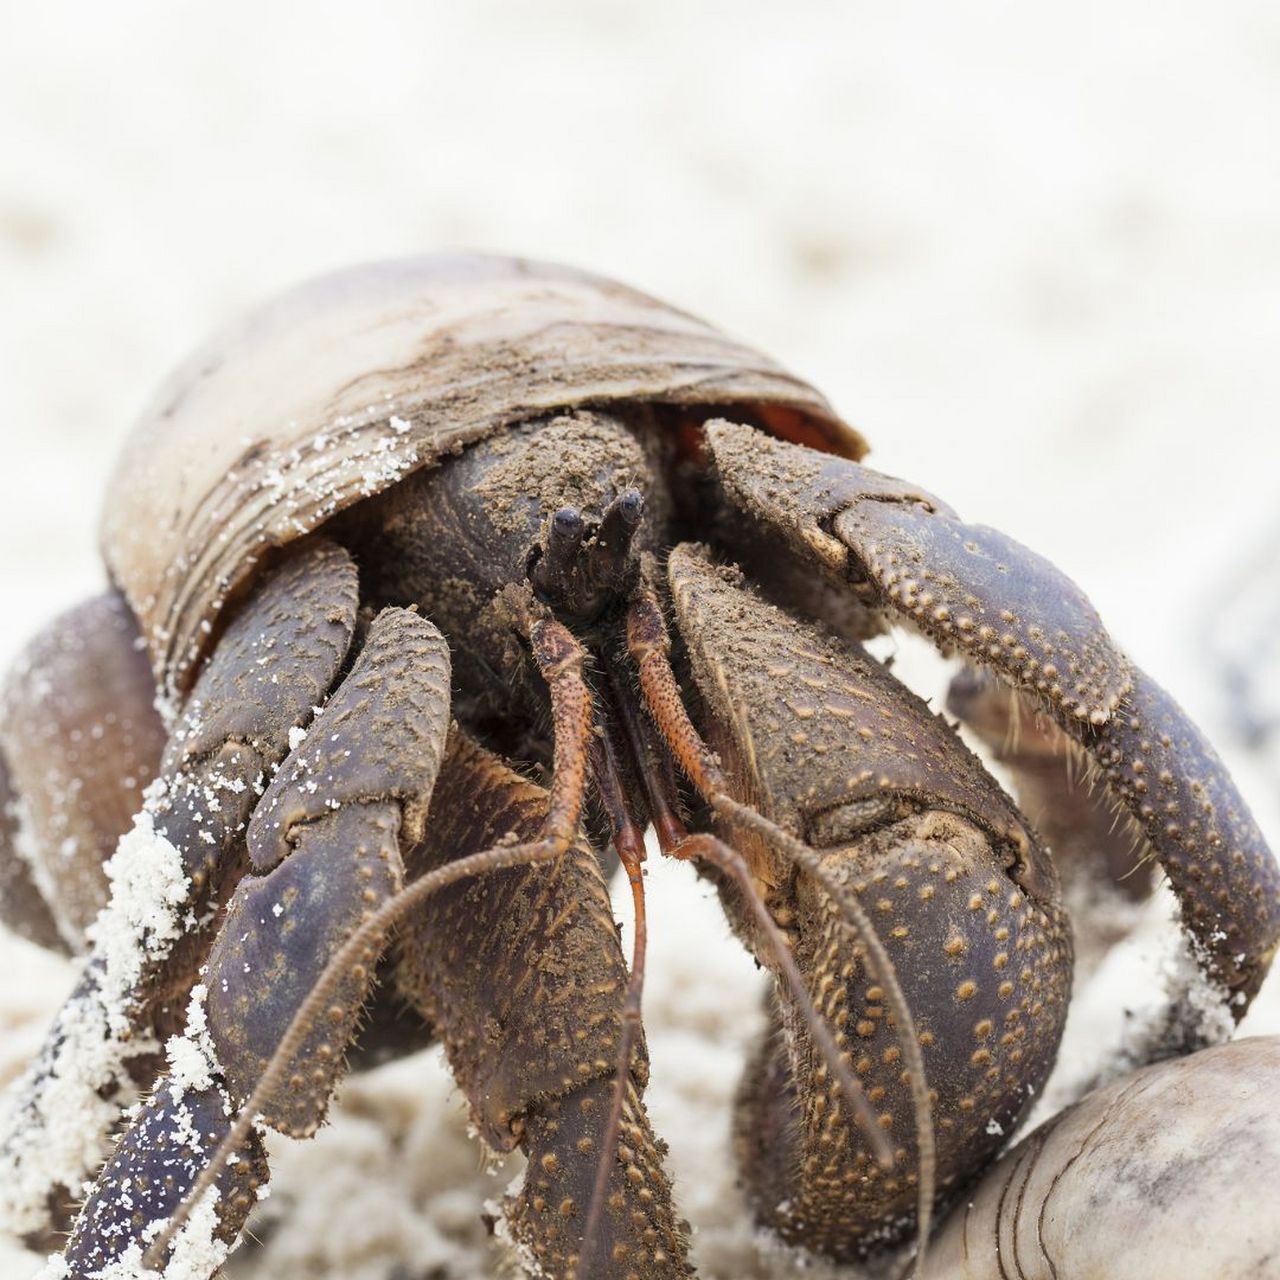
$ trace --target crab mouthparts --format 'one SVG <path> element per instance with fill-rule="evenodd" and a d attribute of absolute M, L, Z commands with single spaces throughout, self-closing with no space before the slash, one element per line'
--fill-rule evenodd
<path fill-rule="evenodd" d="M 610 601 L 626 593 L 636 571 L 635 537 L 644 517 L 645 499 L 637 488 L 628 488 L 611 501 L 597 521 L 588 520 L 576 506 L 565 506 L 556 511 L 545 523 L 542 544 L 533 548 L 528 577 L 538 597 L 558 612 L 576 619 L 587 620 L 596 617 Z"/>

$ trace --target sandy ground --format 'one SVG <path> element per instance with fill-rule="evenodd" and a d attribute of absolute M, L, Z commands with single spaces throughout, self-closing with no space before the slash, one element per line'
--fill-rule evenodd
<path fill-rule="evenodd" d="M 1280 834 L 1280 645 L 1277 641 L 1280 375 L 1280 172 L 1273 148 L 1280 102 L 1280 15 L 1261 0 L 1231 6 L 1092 0 L 1060 11 L 995 4 L 825 4 L 643 5 L 591 2 L 339 5 L 76 5 L 12 6 L 0 57 L 0 538 L 4 591 L 0 660 L 10 657 L 36 622 L 100 586 L 94 528 L 112 455 L 153 385 L 212 325 L 290 281 L 347 262 L 462 244 L 568 260 L 626 278 L 750 338 L 817 382 L 872 437 L 880 467 L 918 479 L 971 518 L 999 525 L 1053 558 L 1087 588 L 1119 639 L 1209 729 L 1274 841 Z M 309 1146 L 282 1145 L 261 1248 L 232 1264 L 236 1276 L 471 1277 L 492 1271 L 476 1212 L 514 1173 L 487 1168 L 463 1135 L 460 1100 L 430 1056 L 351 1082 L 333 1128 Z M 756 1018 L 757 978 L 718 927 L 707 893 L 681 868 L 657 869 L 648 1020 L 654 1059 L 653 1107 L 707 1276 L 790 1275 L 798 1266 L 747 1231 L 728 1165 L 726 1103 Z M 0 1076 L 17 1071 L 72 977 L 68 966 L 0 936 Z M 1081 1071 L 1099 1026 L 1142 998 L 1145 970 L 1130 954 L 1081 998 L 1066 1069 Z M 1273 981 L 1250 1026 L 1280 1031 L 1280 996 Z M 23 1276 L 36 1261 L 0 1247 L 0 1271 Z"/>

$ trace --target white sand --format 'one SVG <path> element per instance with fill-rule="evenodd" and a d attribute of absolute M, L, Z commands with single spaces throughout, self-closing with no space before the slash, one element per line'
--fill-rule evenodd
<path fill-rule="evenodd" d="M 508 249 L 580 263 L 633 281 L 756 341 L 820 384 L 873 438 L 878 464 L 937 490 L 969 518 L 1000 525 L 1056 560 L 1087 588 L 1119 639 L 1201 720 L 1239 777 L 1273 843 L 1280 834 L 1280 757 L 1245 754 L 1226 719 L 1220 683 L 1224 654 L 1257 671 L 1254 706 L 1280 708 L 1275 514 L 1279 506 L 1280 175 L 1273 150 L 1280 103 L 1280 20 L 1273 5 L 1091 1 L 1055 12 L 1042 6 L 830 3 L 635 6 L 611 2 L 340 5 L 90 6 L 59 0 L 10 15 L 0 53 L 0 543 L 5 567 L 0 659 L 8 659 L 37 621 L 99 587 L 94 520 L 118 441 L 157 381 L 210 327 L 287 282 L 345 262 L 454 245 Z M 488 1275 L 477 1211 L 514 1173 L 488 1171 L 463 1134 L 460 1101 L 428 1057 L 350 1083 L 336 1124 L 311 1145 L 279 1144 L 267 1250 L 233 1263 L 234 1274 L 362 1277 Z M 731 1184 L 725 1105 L 755 1020 L 757 977 L 716 927 L 707 894 L 684 868 L 655 868 L 649 1024 L 655 1071 L 650 1098 L 707 1276 L 790 1275 L 796 1262 L 756 1247 Z M 71 980 L 70 967 L 0 937 L 0 1077 L 16 1074 Z M 1080 996 L 1064 1071 L 1083 1072 L 1095 1033 L 1145 996 L 1141 967 L 1126 953 Z M 1250 1026 L 1280 1031 L 1280 992 L 1272 981 Z M 0 1247 L 0 1273 L 29 1275 L 37 1261 Z"/>

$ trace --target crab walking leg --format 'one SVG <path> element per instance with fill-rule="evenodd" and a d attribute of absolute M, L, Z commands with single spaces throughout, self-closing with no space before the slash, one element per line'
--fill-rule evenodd
<path fill-rule="evenodd" d="M 943 648 L 953 649 L 1036 699 L 1086 754 L 1113 803 L 1135 821 L 1180 899 L 1183 923 L 1201 967 L 1237 1021 L 1244 1015 L 1280 944 L 1280 871 L 1240 794 L 1211 747 L 1177 704 L 1117 649 L 1082 591 L 1047 561 L 995 530 L 965 523 L 932 495 L 856 464 L 766 437 L 750 428 L 721 421 L 708 424 L 707 438 L 724 491 L 732 503 L 770 528 L 870 604 L 913 624 Z"/>
<path fill-rule="evenodd" d="M 503 1202 L 505 1225 L 532 1275 L 574 1276 L 614 1091 L 626 972 L 607 890 L 596 857 L 579 835 L 556 862 L 514 867 L 444 888 L 400 932 L 399 986 L 440 1031 L 454 1076 L 469 1101 L 473 1123 L 488 1146 L 505 1151 L 519 1145 L 529 1158 L 523 1186 Z M 675 1217 L 660 1144 L 652 1132 L 641 1097 L 649 1072 L 642 1039 L 632 1059 L 623 1105 L 620 1142 L 612 1161 L 592 1277 L 677 1277 L 690 1275 L 683 1230 Z M 452 737 L 425 840 L 407 861 L 412 874 L 424 874 L 506 839 L 536 840 L 547 812 L 547 794 L 459 735 Z"/>
<path fill-rule="evenodd" d="M 1187 1280 L 1249 1280 L 1276 1275 L 1280 1248 L 1280 1216 L 1273 1211 L 1275 1172 L 1280 1165 L 1280 1116 L 1274 1102 L 1280 1087 L 1280 1036 L 1242 1039 L 1146 1068 L 1095 1092 L 1046 1123 L 1007 1152 L 939 1229 L 928 1280 L 985 1280 L 996 1276 L 1035 1280 L 1104 1275 L 1110 1280 L 1146 1280 L 1173 1275 Z"/>
<path fill-rule="evenodd" d="M 166 733 L 155 705 L 155 686 L 132 614 L 119 593 L 109 592 L 79 604 L 53 621 L 28 643 L 8 676 L 0 703 L 0 756 L 6 757 L 21 840 L 10 848 L 39 892 L 56 925 L 58 937 L 46 945 L 77 954 L 87 949 L 86 932 L 110 894 L 104 865 L 142 803 L 143 789 L 158 773 Z M 17 903 L 11 903 L 0 871 L 0 918 L 23 931 Z"/>
<path fill-rule="evenodd" d="M 351 560 L 332 544 L 316 543 L 271 573 L 226 631 L 175 727 L 145 806 L 108 864 L 113 896 L 92 929 L 93 946 L 80 981 L 60 1012 L 38 1056 L 11 1090 L 0 1132 L 0 1223 L 38 1247 L 49 1247 L 52 1235 L 64 1229 L 69 1205 L 106 1154 L 110 1129 L 136 1086 L 147 1084 L 156 1070 L 160 1041 L 181 1026 L 188 993 L 213 935 L 202 923 L 211 918 L 242 868 L 246 821 L 264 783 L 331 685 L 347 653 L 356 620 L 356 578 Z"/>
<path fill-rule="evenodd" d="M 185 1197 L 275 1055 L 279 1041 L 331 958 L 354 932 L 402 887 L 401 849 L 419 840 L 445 741 L 449 712 L 449 658 L 444 638 L 429 622 L 406 610 L 387 609 L 374 620 L 356 664 L 279 771 L 251 817 L 247 843 L 251 868 L 232 896 L 189 1014 L 186 1037 L 169 1042 L 170 1068 L 135 1124 L 157 1129 L 167 1114 L 177 1125 L 170 1142 L 152 1154 L 131 1131 L 104 1170 L 74 1230 L 64 1259 L 72 1275 L 89 1275 L 146 1247 Z M 285 1134 L 307 1137 L 322 1123 L 377 962 L 381 944 L 374 939 L 343 975 L 326 1007 L 283 1068 L 283 1086 L 261 1108 L 261 1120 Z M 174 1250 L 204 1249 L 215 1270 L 253 1203 L 252 1188 L 265 1177 L 251 1133 L 239 1155 L 253 1175 L 222 1172 L 219 1181 L 241 1179 L 234 1194 L 220 1196 L 202 1224 L 194 1212 L 172 1244 Z M 143 1208 L 130 1189 L 139 1182 L 162 1190 Z M 204 1127 L 185 1118 L 188 1111 L 205 1119 Z"/>
<path fill-rule="evenodd" d="M 51 1258 L 39 1280 L 97 1280 L 101 1275 L 137 1280 L 148 1274 L 142 1256 L 152 1233 L 177 1210 L 188 1190 L 229 1129 L 234 1114 L 225 1086 L 213 1076 L 214 1057 L 201 1052 L 196 1037 L 189 1037 L 182 1077 L 166 1076 L 130 1126 L 95 1181 L 79 1213 L 63 1256 Z M 165 1275 L 197 1280 L 216 1275 L 269 1175 L 261 1137 L 255 1132 L 241 1145 L 236 1158 L 220 1173 L 213 1195 L 205 1195 L 171 1249 Z"/>
<path fill-rule="evenodd" d="M 702 549 L 686 544 L 673 549 L 667 565 L 674 613 L 721 766 L 766 818 L 807 841 L 816 871 L 781 859 L 757 830 L 738 830 L 734 837 L 773 915 L 789 931 L 794 955 L 842 1052 L 847 1054 L 896 1156 L 890 1171 L 876 1167 L 863 1134 L 850 1123 L 788 986 L 778 985 L 777 1029 L 753 1067 L 740 1099 L 740 1150 L 756 1211 L 786 1239 L 838 1257 L 856 1256 L 906 1229 L 930 1165 L 913 1083 L 921 1064 L 929 1089 L 939 1194 L 945 1194 L 999 1146 L 999 1129 L 1010 1129 L 1050 1069 L 1062 1029 L 1070 977 L 1070 948 L 1051 865 L 1013 806 L 939 718 L 858 647 L 823 635 L 752 594 L 735 571 L 713 564 Z M 831 908 L 832 898 L 858 901 L 882 937 L 885 962 L 875 961 Z M 736 885 L 723 884 L 721 895 L 732 924 L 766 965 L 771 961 Z M 914 1046 L 887 987 L 894 974 L 915 1027 Z"/>
<path fill-rule="evenodd" d="M 615 1078 L 607 1119 L 598 1147 L 597 1166 L 582 1236 L 577 1272 L 585 1277 L 591 1275 L 600 1245 L 600 1228 L 608 1195 L 608 1186 L 620 1139 L 622 1120 L 632 1086 L 632 1060 L 643 1033 L 642 1015 L 648 939 L 647 904 L 642 867 L 646 857 L 643 820 L 636 815 L 638 797 L 629 797 L 623 784 L 615 737 L 619 728 L 610 715 L 593 741 L 592 763 L 595 794 L 610 823 L 612 846 L 628 881 L 633 907 L 633 937 L 631 965 L 622 1005 L 621 1030 L 615 1054 Z"/>

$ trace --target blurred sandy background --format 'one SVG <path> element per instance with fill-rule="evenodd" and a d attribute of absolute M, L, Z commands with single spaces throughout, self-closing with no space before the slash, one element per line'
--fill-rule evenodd
<path fill-rule="evenodd" d="M 211 327 L 295 279 L 354 261 L 459 245 L 567 260 L 632 281 L 756 342 L 820 385 L 872 438 L 877 464 L 936 490 L 969 518 L 997 524 L 1055 559 L 1090 592 L 1117 637 L 1206 724 L 1274 839 L 1280 835 L 1280 768 L 1246 747 L 1222 694 L 1226 657 L 1252 671 L 1256 746 L 1280 703 L 1276 549 L 1280 535 L 1280 150 L 1280 14 L 1271 3 L 1088 1 L 1066 8 L 988 3 L 547 3 L 217 4 L 7 4 L 0 43 L 0 511 L 0 660 L 44 617 L 100 586 L 94 531 L 106 473 L 123 433 L 157 381 Z M 304 1183 L 342 1185 L 320 1213 L 279 1228 L 253 1274 L 460 1277 L 487 1272 L 475 1231 L 476 1186 L 502 1189 L 459 1140 L 458 1101 L 434 1067 L 411 1064 L 355 1088 L 328 1157 L 285 1153 L 275 1208 L 285 1216 Z M 703 891 L 675 876 L 652 994 L 656 1085 L 665 1053 L 674 1083 L 654 1098 L 660 1126 L 685 1143 L 672 1157 L 712 1275 L 787 1275 L 795 1267 L 737 1229 L 732 1190 L 716 1186 L 744 1020 L 723 994 L 737 984 L 755 1001 L 752 971 L 727 948 L 680 968 L 679 934 L 705 930 Z M 12 1074 L 68 980 L 69 970 L 0 937 L 0 1073 Z M 357 1192 L 390 1175 L 399 1182 L 356 1212 Z M 33 1265 L 0 1253 L 5 1275 Z"/>

